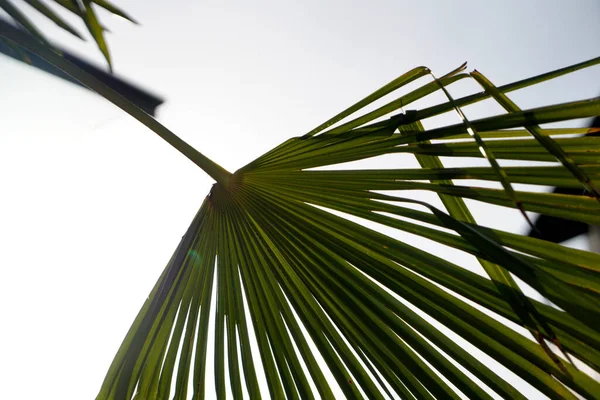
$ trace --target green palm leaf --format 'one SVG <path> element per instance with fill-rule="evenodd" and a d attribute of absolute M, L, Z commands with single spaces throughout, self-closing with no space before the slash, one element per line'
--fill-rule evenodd
<path fill-rule="evenodd" d="M 470 75 L 457 72 L 426 83 L 369 112 L 360 110 L 429 74 L 427 67 L 415 68 L 306 134 L 288 140 L 231 175 L 146 114 L 33 39 L 1 30 L 1 36 L 38 54 L 98 92 L 149 127 L 217 180 L 131 327 L 106 375 L 97 399 L 198 398 L 212 397 L 205 384 L 212 379 L 219 399 L 231 391 L 234 397 L 309 398 L 339 396 L 338 389 L 348 398 L 460 398 L 459 394 L 472 398 L 524 398 L 505 376 L 470 350 L 475 347 L 550 398 L 598 398 L 600 384 L 580 369 L 600 370 L 600 255 L 477 225 L 463 199 L 468 198 L 486 203 L 599 224 L 600 204 L 592 197 L 530 192 L 514 188 L 513 195 L 505 191 L 510 184 L 589 186 L 600 177 L 599 137 L 571 138 L 582 129 L 545 129 L 544 124 L 600 115 L 600 98 L 523 110 L 506 102 L 505 93 L 599 63 L 597 59 L 498 88 L 483 80 L 486 91 L 421 110 L 403 111 L 404 106 Z M 505 104 L 508 113 L 427 130 L 422 120 L 491 97 Z M 414 234 L 477 257 L 488 278 L 398 239 L 398 231 Z M 438 156 L 479 157 L 481 142 L 497 160 L 532 160 L 557 161 L 557 154 L 567 154 L 569 168 L 562 164 L 501 167 L 496 162 L 487 167 L 445 167 Z M 345 164 L 397 153 L 414 153 L 422 169 L 355 169 Z M 446 211 L 409 197 L 409 190 L 425 190 L 439 195 Z M 540 302 L 523 294 L 514 276 L 539 292 L 546 300 Z M 502 185 L 496 189 L 464 184 L 464 180 L 492 181 Z M 478 133 L 477 139 L 467 134 L 469 127 Z M 553 138 L 553 148 L 542 137 Z M 535 130 L 534 138 L 523 137 Z"/>
<path fill-rule="evenodd" d="M 105 0 L 52 0 L 58 5 L 76 15 L 84 22 L 88 30 L 108 64 L 109 67 L 112 71 L 112 64 L 109 50 L 106 42 L 104 38 L 104 32 L 107 29 L 101 25 L 94 10 L 93 5 L 94 4 L 113 14 L 135 23 L 138 23 L 119 8 Z M 47 39 L 25 15 L 15 6 L 11 0 L 0 0 L 0 9 L 4 10 L 11 17 L 22 27 L 43 43 L 48 44 Z M 23 0 L 40 13 L 55 23 L 60 28 L 81 39 L 84 39 L 79 33 L 58 14 L 49 7 L 41 0 Z"/>

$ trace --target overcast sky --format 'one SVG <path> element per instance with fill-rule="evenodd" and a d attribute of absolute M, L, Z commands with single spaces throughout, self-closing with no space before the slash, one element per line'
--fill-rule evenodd
<path fill-rule="evenodd" d="M 139 27 L 100 12 L 104 24 L 112 31 L 108 38 L 117 74 L 167 99 L 158 111 L 158 119 L 186 141 L 232 172 L 291 136 L 301 135 L 342 109 L 411 68 L 424 64 L 440 76 L 466 61 L 500 85 L 600 55 L 600 4 L 597 0 L 429 1 L 262 1 L 167 1 L 113 0 L 142 23 Z M 208 176 L 143 126 L 95 94 L 0 55 L 0 316 L 0 371 L 3 399 L 40 398 L 85 399 L 95 397 L 110 363 L 130 325 L 213 182 Z M 599 67 L 568 76 L 535 90 L 510 96 L 523 108 L 596 96 L 600 91 Z M 104 63 L 95 45 L 74 40 L 37 17 L 41 29 L 62 45 L 100 64 Z M 512 231 L 524 231 L 525 224 L 514 209 L 491 214 L 488 208 L 476 207 L 476 217 L 484 223 Z M 487 104 L 471 110 L 472 115 L 498 110 Z M 456 88 L 453 94 L 479 90 L 473 83 Z"/>

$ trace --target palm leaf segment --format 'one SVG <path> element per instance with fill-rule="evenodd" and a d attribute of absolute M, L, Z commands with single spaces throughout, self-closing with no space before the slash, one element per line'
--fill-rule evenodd
<path fill-rule="evenodd" d="M 60 28 L 69 33 L 83 40 L 82 35 L 54 9 L 58 8 L 66 10 L 75 15 L 82 20 L 108 64 L 109 68 L 112 68 L 111 58 L 107 44 L 104 37 L 104 32 L 108 30 L 100 24 L 94 5 L 99 7 L 112 14 L 120 17 L 132 22 L 136 23 L 130 16 L 107 0 L 55 0 L 51 1 L 58 7 L 50 7 L 42 0 L 24 0 L 23 2 L 34 9 L 39 13 L 53 22 Z M 16 6 L 12 0 L 0 0 L 0 8 L 8 14 L 14 20 L 38 40 L 47 45 L 49 44 L 44 34 L 40 32 L 34 23 L 24 14 L 20 8 Z"/>
<path fill-rule="evenodd" d="M 599 256 L 526 237 L 477 226 L 461 198 L 469 198 L 506 207 L 520 207 L 504 190 L 453 185 L 453 180 L 470 179 L 581 187 L 599 178 L 598 138 L 551 138 L 561 134 L 581 132 L 574 129 L 542 130 L 538 124 L 600 115 L 600 99 L 524 111 L 512 109 L 506 114 L 431 130 L 423 130 L 422 119 L 596 63 L 597 59 L 550 74 L 495 89 L 486 79 L 486 92 L 422 110 L 400 113 L 379 122 L 372 121 L 469 75 L 456 72 L 423 86 L 378 109 L 329 130 L 324 130 L 380 97 L 430 73 L 426 68 L 416 68 L 303 137 L 293 138 L 233 174 L 227 183 L 214 185 L 129 332 L 106 377 L 99 398 L 167 398 L 204 397 L 207 363 L 213 363 L 215 387 L 219 398 L 225 397 L 227 385 L 237 399 L 246 391 L 252 399 L 262 396 L 256 368 L 263 368 L 271 398 L 334 398 L 331 375 L 347 398 L 458 398 L 457 391 L 471 398 L 490 398 L 490 390 L 504 398 L 524 398 L 511 384 L 438 328 L 441 323 L 551 398 L 575 398 L 570 389 L 592 399 L 600 393 L 600 385 L 572 364 L 573 356 L 592 369 L 600 369 Z M 592 196 L 572 197 L 563 195 L 514 191 L 514 195 L 525 210 L 600 224 L 600 204 Z M 421 236 L 477 256 L 491 279 L 484 278 L 457 265 L 344 217 L 348 215 Z M 437 156 L 482 156 L 481 142 L 496 159 L 557 161 L 546 145 L 559 146 L 576 167 L 577 174 L 560 165 L 548 166 L 444 168 Z M 423 169 L 321 170 L 313 169 L 382 155 L 407 152 L 415 154 Z M 425 204 L 415 210 L 414 201 L 397 194 L 414 189 L 438 192 L 449 214 Z M 511 276 L 518 276 L 561 309 L 525 297 Z M 513 330 L 481 310 L 481 306 L 530 331 L 529 337 Z M 523 138 L 533 129 L 545 139 Z M 479 140 L 455 140 L 476 134 Z"/>
<path fill-rule="evenodd" d="M 600 385 L 577 367 L 600 371 L 600 256 L 477 225 L 462 198 L 466 198 L 600 225 L 600 204 L 595 197 L 600 171 L 599 137 L 572 137 L 584 129 L 541 129 L 541 124 L 600 115 L 600 98 L 521 111 L 505 94 L 600 62 L 600 58 L 497 88 L 480 73 L 464 74 L 462 68 L 422 86 L 373 111 L 355 116 L 363 107 L 431 73 L 425 67 L 413 69 L 304 136 L 291 139 L 231 175 L 139 109 L 38 42 L 0 26 L 0 36 L 35 52 L 133 115 L 217 180 L 129 331 L 108 372 L 97 399 L 204 398 L 206 382 L 213 379 L 219 399 L 230 390 L 234 397 L 268 395 L 260 386 L 267 386 L 270 398 L 334 398 L 341 392 L 348 398 L 458 398 L 458 392 L 470 398 L 489 398 L 492 392 L 504 398 L 524 398 L 496 369 L 472 354 L 475 347 L 551 398 L 598 397 Z M 478 257 L 489 279 L 357 222 L 355 218 L 421 236 Z M 442 127 L 426 131 L 420 121 L 492 97 L 509 112 L 488 118 Z M 449 101 L 418 111 L 398 112 L 401 108 L 452 83 L 472 76 L 486 91 Z M 397 153 L 414 153 L 422 169 L 355 170 L 318 168 Z M 586 188 L 590 197 L 518 191 L 511 187 L 516 183 Z M 445 168 L 438 157 L 487 157 L 491 167 Z M 439 194 L 447 212 L 403 196 L 405 190 L 427 190 Z M 512 276 L 519 277 L 557 306 L 532 300 L 522 293 Z M 495 160 L 559 161 L 551 166 L 501 167 Z M 501 182 L 501 190 L 452 183 L 464 179 Z M 524 335 L 508 325 L 525 327 Z M 214 377 L 208 376 L 207 365 L 211 363 Z M 458 336 L 474 347 L 465 348 Z"/>

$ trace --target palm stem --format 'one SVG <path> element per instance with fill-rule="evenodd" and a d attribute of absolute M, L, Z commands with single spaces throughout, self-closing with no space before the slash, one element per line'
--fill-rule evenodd
<path fill-rule="evenodd" d="M 24 48 L 40 57 L 107 99 L 142 123 L 197 165 L 220 184 L 227 188 L 229 184 L 231 173 L 226 170 L 195 149 L 156 120 L 151 116 L 104 84 L 45 46 L 26 34 L 4 22 L 0 21 L 0 36 Z"/>

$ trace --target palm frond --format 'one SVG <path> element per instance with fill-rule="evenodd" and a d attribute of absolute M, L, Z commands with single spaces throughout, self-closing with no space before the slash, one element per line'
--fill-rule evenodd
<path fill-rule="evenodd" d="M 53 2 L 74 14 L 84 22 L 88 30 L 104 57 L 110 69 L 112 69 L 112 64 L 109 50 L 104 37 L 104 32 L 107 29 L 101 25 L 94 10 L 94 5 L 98 6 L 111 13 L 127 20 L 131 22 L 136 23 L 129 15 L 108 1 L 102 0 L 86 0 L 82 1 L 74 0 L 53 0 Z M 44 44 L 49 45 L 46 38 L 20 9 L 14 5 L 12 0 L 0 0 L 0 9 L 4 10 L 11 17 L 23 28 Z M 25 0 L 23 1 L 49 19 L 62 29 L 83 40 L 83 36 L 42 0 Z"/>
<path fill-rule="evenodd" d="M 149 296 L 143 312 L 147 328 L 133 327 L 121 350 L 127 353 L 114 361 L 98 398 L 130 398 L 138 387 L 139 398 L 166 398 L 172 381 L 161 378 L 174 372 L 190 376 L 194 396 L 203 397 L 206 378 L 200 365 L 214 361 L 217 393 L 223 395 L 228 384 L 236 398 L 242 396 L 244 384 L 249 394 L 259 397 L 254 363 L 260 357 L 272 398 L 309 398 L 315 395 L 312 384 L 323 398 L 332 397 L 332 388 L 324 376 L 331 373 L 346 397 L 387 398 L 391 391 L 403 398 L 457 398 L 456 389 L 469 398 L 487 398 L 489 390 L 507 399 L 521 396 L 511 384 L 439 330 L 431 319 L 444 325 L 551 398 L 575 398 L 569 389 L 589 398 L 596 398 L 600 385 L 569 362 L 571 356 L 599 370 L 600 256 L 539 240 L 477 226 L 462 198 L 469 198 L 506 207 L 517 207 L 504 190 L 453 184 L 456 179 L 500 180 L 494 167 L 445 168 L 437 156 L 459 155 L 459 147 L 471 157 L 479 154 L 479 143 L 449 141 L 467 131 L 468 123 L 427 130 L 420 125 L 417 112 L 407 112 L 376 123 L 359 116 L 360 125 L 342 131 L 334 129 L 289 140 L 233 174 L 227 187 L 216 183 L 196 217 L 200 225 L 188 231 L 175 257 L 165 270 L 173 277 L 159 280 L 156 290 L 165 296 Z M 534 159 L 533 153 L 553 157 L 536 139 L 526 140 L 512 135 L 513 129 L 600 114 L 599 98 L 505 114 L 470 122 L 483 134 L 491 131 L 505 139 L 487 142 L 499 159 Z M 464 268 L 327 210 L 333 210 L 392 228 L 416 234 L 477 256 L 491 279 L 486 279 Z M 524 209 L 599 224 L 600 204 L 593 198 L 515 191 Z M 563 166 L 523 166 L 503 168 L 510 183 L 582 185 L 578 177 Z M 415 153 L 423 168 L 410 170 L 321 170 L 325 167 L 403 151 Z M 581 169 L 595 180 L 598 176 L 600 158 L 592 154 L 600 141 L 589 137 L 556 139 L 570 156 L 586 153 Z M 432 191 L 440 195 L 448 213 L 396 193 L 415 189 Z M 561 308 L 546 305 L 524 295 L 512 277 L 518 277 Z M 479 305 L 527 329 L 532 336 L 526 337 L 485 314 Z M 320 365 L 310 351 L 310 339 L 328 364 Z M 214 359 L 208 359 L 206 348 L 209 335 L 214 335 Z M 182 397 L 189 386 L 184 378 L 173 385 Z M 172 365 L 178 345 L 183 344 L 179 366 Z M 214 315 L 207 314 L 211 299 L 217 304 Z M 413 70 L 399 78 L 404 83 L 416 74 Z M 213 333 L 207 331 L 208 319 L 215 318 Z M 419 203 L 425 210 L 407 208 L 407 203 Z M 321 126 L 318 130 L 341 120 L 339 116 Z M 259 349 L 252 348 L 251 329 Z M 472 377 L 488 386 L 485 391 Z M 151 367 L 143 361 L 154 356 Z M 457 361 L 470 375 L 449 360 Z"/>
<path fill-rule="evenodd" d="M 152 129 L 217 180 L 127 334 L 105 378 L 97 399 L 207 398 L 207 380 L 213 380 L 218 399 L 231 392 L 234 397 L 333 398 L 342 394 L 349 398 L 491 398 L 525 398 L 507 377 L 475 353 L 476 348 L 551 399 L 599 397 L 600 384 L 581 369 L 600 370 L 600 255 L 478 225 L 463 199 L 600 224 L 600 204 L 595 197 L 532 192 L 519 189 L 515 184 L 544 185 L 557 184 L 585 189 L 600 177 L 599 137 L 570 137 L 583 131 L 579 128 L 545 128 L 545 124 L 600 115 L 600 98 L 521 110 L 507 100 L 508 93 L 600 62 L 600 58 L 497 88 L 476 74 L 485 91 L 420 110 L 404 111 L 412 102 L 472 76 L 458 71 L 428 82 L 372 111 L 360 111 L 385 96 L 428 78 L 429 70 L 419 66 L 302 136 L 289 139 L 231 175 L 190 147 L 163 126 L 37 42 L 4 33 L 0 27 L 0 35 L 34 51 L 106 97 Z M 426 130 L 424 120 L 463 107 L 491 97 L 505 106 L 507 113 Z M 478 258 L 487 277 L 399 239 L 395 232 L 408 232 Z M 531 165 L 446 168 L 439 157 L 482 157 L 481 142 L 497 160 L 553 161 L 553 165 Z M 421 169 L 356 169 L 346 163 L 404 153 L 415 154 Z M 408 196 L 411 190 L 426 190 L 439 196 L 446 210 Z M 543 302 L 527 296 L 516 282 L 515 276 L 538 292 Z M 497 189 L 467 184 L 464 180 L 506 183 Z M 507 195 L 506 184 L 514 185 L 514 196 Z M 477 139 L 468 133 L 469 127 L 478 133 Z"/>

